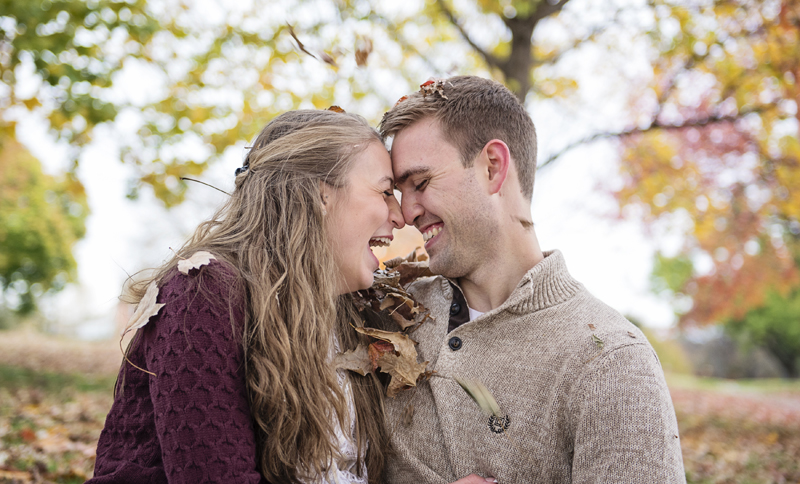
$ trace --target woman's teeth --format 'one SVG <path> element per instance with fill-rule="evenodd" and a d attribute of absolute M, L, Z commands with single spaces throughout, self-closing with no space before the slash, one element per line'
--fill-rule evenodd
<path fill-rule="evenodd" d="M 442 229 L 441 225 L 436 227 L 432 228 L 425 232 L 423 235 L 424 242 L 426 242 L 437 235 L 441 230 Z"/>
<path fill-rule="evenodd" d="M 386 247 L 390 245 L 391 239 L 390 239 L 386 237 L 375 237 L 370 239 L 369 244 L 370 247 Z"/>

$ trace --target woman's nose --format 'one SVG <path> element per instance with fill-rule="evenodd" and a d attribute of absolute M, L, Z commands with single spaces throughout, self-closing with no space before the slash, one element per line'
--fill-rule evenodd
<path fill-rule="evenodd" d="M 388 199 L 389 210 L 388 219 L 390 221 L 394 228 L 399 229 L 405 225 L 401 208 L 399 203 L 396 198 L 393 196 Z"/>

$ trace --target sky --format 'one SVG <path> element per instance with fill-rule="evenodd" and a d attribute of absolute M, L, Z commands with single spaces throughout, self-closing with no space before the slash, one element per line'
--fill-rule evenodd
<path fill-rule="evenodd" d="M 197 224 L 209 217 L 226 196 L 200 184 L 190 184 L 186 203 L 167 211 L 146 188 L 135 202 L 125 197 L 133 172 L 121 163 L 117 138 L 122 131 L 135 136 L 137 124 L 136 114 L 122 114 L 115 130 L 99 126 L 88 149 L 82 155 L 77 173 L 86 186 L 90 210 L 86 237 L 75 246 L 74 254 L 78 263 L 78 281 L 41 306 L 46 317 L 53 321 L 55 330 L 89 339 L 113 337 L 120 330 L 115 320 L 121 288 L 127 275 L 146 268 L 157 266 L 171 255 L 171 248 L 179 248 Z M 676 251 L 681 239 L 663 230 L 649 236 L 635 218 L 625 221 L 616 216 L 617 207 L 608 190 L 615 185 L 616 151 L 611 142 L 597 142 L 572 150 L 537 174 L 531 213 L 542 250 L 558 249 L 564 253 L 569 271 L 597 297 L 622 313 L 654 328 L 668 328 L 676 322 L 668 301 L 651 293 L 649 280 L 655 250 Z M 567 101 L 529 101 L 527 107 L 537 127 L 540 162 L 576 138 L 625 123 L 621 112 L 626 102 L 614 79 L 645 79 L 647 71 L 643 53 L 634 45 L 618 42 L 623 48 L 614 53 L 585 48 L 563 58 L 557 67 L 576 79 L 581 89 Z M 46 171 L 59 174 L 68 165 L 65 148 L 50 141 L 42 123 L 30 118 L 21 121 L 17 136 L 41 160 Z M 141 105 L 158 92 L 157 78 L 149 69 L 132 63 L 115 81 L 120 96 Z M 223 190 L 232 190 L 235 167 L 240 166 L 246 140 L 241 140 L 199 178 Z M 408 85 L 391 78 L 391 71 L 375 69 L 380 98 L 396 99 L 408 92 Z M 312 85 L 330 74 L 324 64 L 306 58 L 297 68 Z M 340 81 L 336 85 L 336 102 L 348 108 L 349 85 Z M 375 102 L 352 102 L 367 112 L 358 112 L 370 119 L 380 118 Z M 478 41 L 492 42 L 492 28 L 478 29 Z M 542 29 L 541 34 L 557 39 L 566 27 L 555 26 L 549 31 Z M 459 58 L 458 52 L 447 51 L 445 55 Z M 382 48 L 376 35 L 376 50 Z"/>

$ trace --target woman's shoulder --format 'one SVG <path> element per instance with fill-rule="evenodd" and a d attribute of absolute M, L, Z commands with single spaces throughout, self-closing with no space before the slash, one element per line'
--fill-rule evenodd
<path fill-rule="evenodd" d="M 162 279 L 159 284 L 158 303 L 164 304 L 168 313 L 170 309 L 182 312 L 194 310 L 201 310 L 227 314 L 232 309 L 241 311 L 245 302 L 243 282 L 239 272 L 232 264 L 219 258 L 215 258 L 198 267 L 182 270 L 177 266 L 171 269 Z"/>

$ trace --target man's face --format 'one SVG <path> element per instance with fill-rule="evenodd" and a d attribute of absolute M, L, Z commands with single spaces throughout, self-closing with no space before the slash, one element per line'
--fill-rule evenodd
<path fill-rule="evenodd" d="M 497 223 L 493 216 L 485 191 L 476 179 L 475 166 L 464 169 L 458 149 L 443 138 L 438 122 L 432 119 L 423 119 L 402 130 L 396 135 L 392 144 L 392 165 L 396 183 L 402 194 L 401 206 L 405 224 L 414 225 L 423 235 L 426 250 L 430 257 L 430 267 L 433 272 L 451 278 L 457 278 L 467 276 L 488 259 L 494 246 L 493 237 Z"/>

